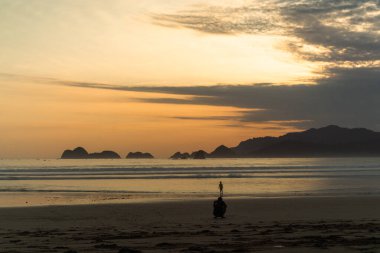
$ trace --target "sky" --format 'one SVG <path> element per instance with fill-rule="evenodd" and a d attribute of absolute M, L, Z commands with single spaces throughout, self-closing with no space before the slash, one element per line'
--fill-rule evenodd
<path fill-rule="evenodd" d="M 82 146 L 89 151 L 113 150 L 124 156 L 129 152 L 140 151 L 151 152 L 157 157 L 167 157 L 177 151 L 212 150 L 219 145 L 236 146 L 241 140 L 261 136 L 278 136 L 288 132 L 334 124 L 347 127 L 365 127 L 380 131 L 380 0 L 231 0 L 62 0 L 58 1 L 36 0 L 0 0 L 0 158 L 57 158 L 64 149 Z"/>

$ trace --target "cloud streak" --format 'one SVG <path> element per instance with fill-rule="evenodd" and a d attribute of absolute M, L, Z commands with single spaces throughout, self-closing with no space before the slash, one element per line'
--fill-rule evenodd
<path fill-rule="evenodd" d="M 240 7 L 217 7 L 213 6 L 198 8 L 193 8 L 173 14 L 156 14 L 152 15 L 153 22 L 160 25 L 197 30 L 204 33 L 233 35 L 246 34 L 274 34 L 284 36 L 286 43 L 286 49 L 306 59 L 313 61 L 320 61 L 332 64 L 370 65 L 377 64 L 380 58 L 379 36 L 380 30 L 380 2 L 376 0 L 312 0 L 308 1 L 298 0 L 287 0 L 283 1 L 269 0 L 255 1 Z"/>
<path fill-rule="evenodd" d="M 289 86 L 269 84 L 237 85 L 195 86 L 178 87 L 168 86 L 133 87 L 129 86 L 112 86 L 103 84 L 79 83 L 63 83 L 66 85 L 86 88 L 107 89 L 115 90 L 190 96 L 185 99 L 161 98 L 145 98 L 141 96 L 140 101 L 147 103 L 182 104 L 221 106 L 236 107 L 239 111 L 239 116 L 233 118 L 229 117 L 211 117 L 210 120 L 235 120 L 244 123 L 268 123 L 280 126 L 290 126 L 302 128 L 323 126 L 329 124 L 335 124 L 353 127 L 367 127 L 380 130 L 380 115 L 377 110 L 380 106 L 380 68 L 365 68 L 347 69 L 346 68 L 330 70 L 331 76 L 317 81 L 315 85 L 302 84 Z M 181 116 L 176 119 L 186 119 Z M 200 118 L 193 116 L 196 120 Z"/>
<path fill-rule="evenodd" d="M 221 34 L 233 36 L 244 34 L 278 35 L 284 38 L 282 48 L 306 60 L 324 63 L 326 77 L 316 80 L 315 85 L 296 84 L 292 86 L 283 86 L 272 84 L 257 84 L 245 86 L 233 85 L 218 86 L 170 87 L 149 87 L 127 88 L 137 91 L 194 96 L 190 99 L 185 100 L 155 99 L 143 99 L 143 102 L 176 104 L 189 103 L 202 105 L 229 106 L 246 109 L 238 120 L 242 122 L 277 122 L 282 125 L 289 125 L 304 128 L 311 126 L 320 126 L 328 124 L 338 124 L 348 126 L 364 126 L 380 130 L 380 117 L 378 110 L 380 103 L 380 1 L 376 0 L 282 0 L 265 0 L 263 1 L 251 1 L 239 7 L 203 6 L 194 7 L 174 13 L 164 13 L 152 15 L 153 22 L 160 25 L 190 29 L 209 34 Z"/>

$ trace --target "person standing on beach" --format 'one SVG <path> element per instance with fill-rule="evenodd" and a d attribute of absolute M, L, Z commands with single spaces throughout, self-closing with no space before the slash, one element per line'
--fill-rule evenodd
<path fill-rule="evenodd" d="M 220 197 L 223 197 L 223 184 L 220 180 L 219 187 L 220 193 Z"/>

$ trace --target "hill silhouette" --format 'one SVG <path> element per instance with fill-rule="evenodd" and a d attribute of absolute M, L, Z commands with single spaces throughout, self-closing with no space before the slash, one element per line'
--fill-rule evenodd
<path fill-rule="evenodd" d="M 241 142 L 235 147 L 227 147 L 222 144 L 209 154 L 202 150 L 193 152 L 190 157 L 194 159 L 215 158 L 238 158 L 261 157 L 319 157 L 360 156 L 380 156 L 380 132 L 377 132 L 363 128 L 345 128 L 334 125 L 318 128 L 312 128 L 305 131 L 288 133 L 278 137 L 259 137 L 246 140 Z M 181 154 L 179 152 L 170 157 L 174 159 L 179 159 Z"/>
<path fill-rule="evenodd" d="M 236 157 L 307 157 L 330 156 L 380 156 L 380 133 L 363 128 L 356 128 L 350 129 L 332 125 L 317 129 L 313 128 L 305 131 L 299 132 L 289 133 L 279 137 L 271 137 L 253 138 L 242 142 L 237 146 L 230 149 L 236 152 Z"/>
<path fill-rule="evenodd" d="M 209 157 L 214 158 L 232 158 L 237 156 L 236 152 L 234 150 L 223 145 L 218 146 L 213 152 L 210 153 Z"/>
<path fill-rule="evenodd" d="M 177 152 L 170 157 L 172 159 L 182 159 L 229 158 L 269 157 L 335 157 L 376 156 L 380 156 L 380 132 L 376 132 L 365 128 L 346 128 L 333 125 L 320 128 L 312 128 L 305 131 L 288 133 L 278 137 L 262 137 L 252 138 L 241 142 L 235 147 L 227 147 L 223 145 L 218 146 L 215 150 L 210 153 L 200 150 L 190 153 L 183 153 Z M 60 158 L 65 159 L 119 159 L 120 157 L 116 152 L 110 151 L 105 151 L 98 153 L 88 153 L 83 147 L 78 147 L 73 150 L 65 150 Z M 154 158 L 150 153 L 134 152 L 130 152 L 126 158 L 136 159 L 137 158 Z"/>

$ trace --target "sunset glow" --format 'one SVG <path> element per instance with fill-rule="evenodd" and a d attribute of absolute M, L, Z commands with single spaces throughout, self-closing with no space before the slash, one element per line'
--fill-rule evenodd
<path fill-rule="evenodd" d="M 32 0 L 1 0 L 0 5 L 0 158 L 31 157 L 35 158 L 58 157 L 63 149 L 84 146 L 91 150 L 113 149 L 124 155 L 129 151 L 146 150 L 160 157 L 167 157 L 176 151 L 191 151 L 197 149 L 213 150 L 218 144 L 235 145 L 242 140 L 257 136 L 277 136 L 290 131 L 333 123 L 340 123 L 350 126 L 362 125 L 377 129 L 380 122 L 361 113 L 361 109 L 343 99 L 334 112 L 330 110 L 328 99 L 334 100 L 339 92 L 327 96 L 324 88 L 331 87 L 356 71 L 370 71 L 366 84 L 371 85 L 372 75 L 376 75 L 372 67 L 378 65 L 378 59 L 371 50 L 372 34 L 368 29 L 374 25 L 369 18 L 378 15 L 377 9 L 369 2 L 363 6 L 354 7 L 357 12 L 366 7 L 368 20 L 356 25 L 347 26 L 355 16 L 344 16 L 340 10 L 334 10 L 323 16 L 315 28 L 343 39 L 341 44 L 333 46 L 327 38 L 304 32 L 317 23 L 307 23 L 301 13 L 302 4 L 280 3 L 273 1 L 203 1 L 141 0 L 137 1 L 73 0 L 52 1 Z M 348 38 L 355 33 L 360 33 L 369 43 L 357 45 Z M 238 94 L 262 94 L 240 100 L 232 96 Z M 286 107 L 305 108 L 305 111 L 287 113 Z M 343 115 L 340 108 L 353 106 L 348 115 Z M 372 99 L 361 106 L 375 108 Z M 211 91 L 195 91 L 192 87 L 205 87 Z M 237 84 L 254 89 L 243 92 Z M 280 95 L 284 92 L 292 93 L 286 100 Z M 223 94 L 224 87 L 232 92 Z M 309 13 L 314 19 L 319 15 Z M 277 91 L 276 85 L 285 90 Z M 293 15 L 301 15 L 298 20 Z"/>

